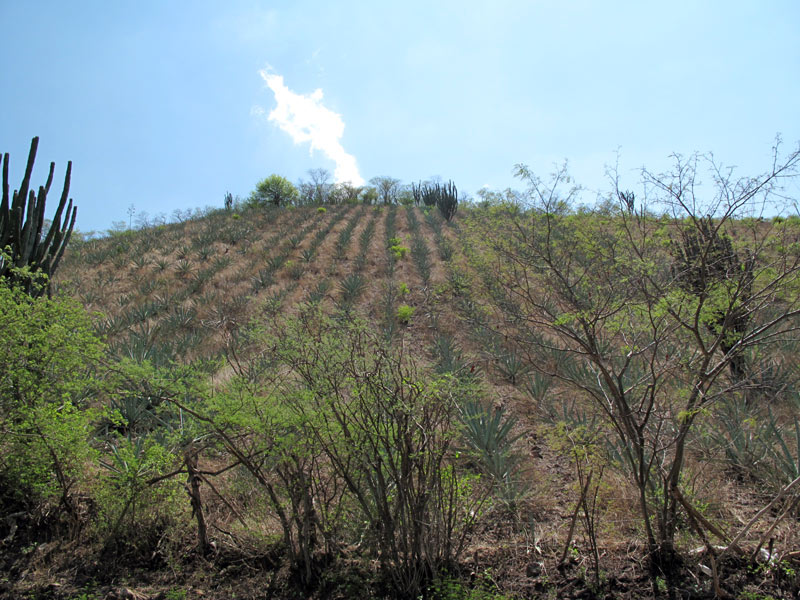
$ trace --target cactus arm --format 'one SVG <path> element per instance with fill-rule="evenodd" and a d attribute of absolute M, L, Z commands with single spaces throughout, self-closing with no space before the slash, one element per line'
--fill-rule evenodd
<path fill-rule="evenodd" d="M 23 203 L 28 194 L 34 163 L 38 147 L 39 138 L 35 136 L 32 140 L 25 172 L 21 186 L 19 190 L 15 195 L 18 193 Z"/>
<path fill-rule="evenodd" d="M 6 218 L 9 210 L 9 191 L 8 174 L 10 159 L 9 153 L 5 153 L 2 158 L 2 203 L 0 203 L 0 225 L 4 222 L 3 218 Z"/>
<path fill-rule="evenodd" d="M 53 180 L 55 167 L 55 162 L 51 162 L 49 170 L 48 178 L 45 185 L 45 196 L 48 194 Z"/>
<path fill-rule="evenodd" d="M 19 223 L 21 226 L 17 239 L 17 266 L 22 266 L 29 264 L 30 254 L 29 244 L 31 241 L 31 231 L 34 224 L 31 217 L 36 215 L 35 209 L 37 204 L 36 199 L 36 195 L 32 189 L 28 191 L 27 211 L 20 205 Z M 24 218 L 27 214 L 28 218 Z"/>
<path fill-rule="evenodd" d="M 10 237 L 10 227 L 7 227 L 10 223 L 9 191 L 8 174 L 10 158 L 8 153 L 5 153 L 2 159 L 2 200 L 0 203 L 0 250 L 6 247 Z"/>
<path fill-rule="evenodd" d="M 60 243 L 55 246 L 58 250 L 53 258 L 52 263 L 48 263 L 47 271 L 48 275 L 52 274 L 56 269 L 69 243 L 76 219 L 77 211 L 77 207 L 72 207 L 72 200 L 70 200 L 64 225 L 59 240 Z M 67 227 L 67 219 L 69 219 L 69 224 Z M 61 238 L 63 235 L 63 242 L 61 242 Z M 72 213 L 70 218 L 70 212 Z"/>
<path fill-rule="evenodd" d="M 58 252 L 64 233 L 72 206 L 72 202 L 70 201 L 63 228 L 61 222 L 61 216 L 63 205 L 60 205 L 49 231 L 44 244 L 42 245 L 41 268 L 49 274 L 52 260 Z"/>
<path fill-rule="evenodd" d="M 35 228 L 28 231 L 25 237 L 27 241 L 24 246 L 23 264 L 39 264 L 47 250 L 48 245 L 40 243 L 44 220 L 46 200 L 48 194 L 54 177 L 55 163 L 51 161 L 48 177 L 44 187 L 40 186 L 37 199 L 32 209 L 29 205 L 27 222 L 31 227 L 35 225 Z"/>
<path fill-rule="evenodd" d="M 57 251 L 58 244 L 58 240 L 55 240 L 58 231 L 61 227 L 61 218 L 64 207 L 67 202 L 71 179 L 71 173 L 72 163 L 70 160 L 67 165 L 63 189 L 56 212 L 53 219 L 53 222 L 47 235 L 41 246 L 41 252 L 37 262 L 43 260 L 48 251 L 53 241 Z M 70 211 L 69 207 L 64 221 L 65 227 L 70 215 Z M 70 208 L 72 204 L 70 200 Z M 49 252 L 52 254 L 55 252 Z"/>
<path fill-rule="evenodd" d="M 37 253 L 39 250 L 41 235 L 44 223 L 44 211 L 47 193 L 47 189 L 40 187 L 39 194 L 36 205 L 35 212 L 31 217 L 36 226 L 31 235 L 29 241 L 29 255 L 33 262 L 38 262 Z"/>
<path fill-rule="evenodd" d="M 20 241 L 20 258 L 21 264 L 36 264 L 39 237 L 43 224 L 46 193 L 44 187 L 39 188 L 38 198 L 34 197 L 31 190 L 31 200 L 34 200 L 32 207 L 29 201 L 28 214 L 23 236 Z"/>

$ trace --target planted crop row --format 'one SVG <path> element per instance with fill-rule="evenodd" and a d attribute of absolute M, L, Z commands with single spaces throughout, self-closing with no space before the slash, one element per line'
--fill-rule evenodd
<path fill-rule="evenodd" d="M 373 213 L 366 225 L 359 235 L 359 250 L 354 263 L 353 272 L 360 273 L 365 269 L 370 244 L 375 231 L 377 215 Z"/>
<path fill-rule="evenodd" d="M 343 279 L 340 284 L 340 290 L 341 294 L 338 307 L 342 312 L 349 313 L 356 304 L 358 300 L 366 289 L 367 280 L 363 273 L 372 236 L 374 233 L 376 216 L 374 212 L 369 221 L 359 236 L 359 252 L 354 263 L 353 271 Z"/>
<path fill-rule="evenodd" d="M 340 210 L 327 221 L 327 225 L 323 228 L 319 230 L 312 240 L 308 248 L 302 251 L 302 258 L 305 263 L 310 263 L 315 259 L 319 247 L 330 232 L 349 212 L 345 210 Z"/>
<path fill-rule="evenodd" d="M 520 352 L 489 324 L 487 313 L 473 300 L 470 291 L 470 277 L 452 261 L 454 250 L 452 243 L 444 234 L 441 218 L 432 212 L 426 215 L 426 222 L 433 232 L 439 254 L 445 263 L 450 290 L 456 300 L 456 305 L 463 320 L 469 324 L 468 331 L 469 337 L 503 378 L 513 385 L 518 385 L 530 371 Z M 473 249 L 469 240 L 462 235 L 459 244 L 467 255 L 475 258 Z M 481 270 L 484 282 L 493 286 L 493 279 L 489 271 Z"/>
<path fill-rule="evenodd" d="M 396 314 L 398 301 L 400 293 L 394 278 L 395 270 L 395 264 L 398 259 L 397 253 L 394 249 L 397 245 L 397 237 L 396 221 L 397 209 L 393 204 L 387 208 L 384 223 L 387 279 L 381 299 L 381 327 L 385 337 L 389 340 L 393 338 L 398 329 L 398 322 Z"/>
<path fill-rule="evenodd" d="M 448 262 L 451 260 L 454 254 L 454 249 L 451 241 L 444 235 L 442 224 L 442 218 L 436 213 L 432 211 L 427 211 L 425 218 L 428 225 L 434 234 L 434 238 L 441 260 Z"/>
<path fill-rule="evenodd" d="M 334 258 L 337 260 L 342 260 L 346 259 L 346 252 L 351 240 L 353 231 L 364 214 L 364 210 L 362 207 L 359 211 L 358 209 L 349 220 L 344 228 L 340 232 L 336 241 L 334 249 Z"/>
<path fill-rule="evenodd" d="M 215 290 L 204 290 L 205 285 L 233 262 L 229 253 L 214 257 L 216 248 L 202 247 L 195 237 L 194 249 L 183 245 L 177 252 L 178 260 L 173 264 L 164 256 L 154 263 L 155 274 L 174 272 L 181 289 L 172 293 L 160 294 L 150 301 L 149 296 L 154 290 L 170 286 L 165 279 L 146 275 L 140 271 L 147 263 L 139 258 L 132 261 L 136 271 L 129 273 L 128 280 L 134 285 L 130 292 L 120 294 L 122 308 L 129 304 L 135 295 L 139 295 L 139 299 L 132 309 L 120 315 L 108 317 L 97 323 L 97 329 L 105 335 L 119 337 L 127 329 L 137 328 L 126 337 L 112 342 L 112 348 L 129 354 L 130 348 L 142 348 L 144 343 L 142 331 L 148 332 L 148 346 L 175 347 L 177 352 L 189 348 L 194 349 L 196 343 L 222 328 L 229 329 L 237 327 L 249 299 L 244 295 L 236 295 L 233 300 L 220 304 Z M 245 276 L 241 272 L 233 273 L 233 278 L 216 283 L 228 290 Z M 307 213 L 292 215 L 292 226 L 296 232 L 296 227 L 311 216 Z M 279 255 L 272 259 L 271 265 L 278 269 L 286 258 Z M 203 243 L 213 243 L 206 224 Z M 252 237 L 253 231 L 248 227 L 236 229 Z M 90 294 L 83 300 L 95 300 Z M 190 306 L 184 305 L 190 299 Z"/>
<path fill-rule="evenodd" d="M 481 470 L 489 476 L 498 498 L 513 511 L 528 490 L 524 483 L 521 468 L 522 456 L 516 451 L 514 444 L 520 435 L 512 432 L 517 422 L 515 416 L 506 414 L 503 408 L 496 408 L 477 399 L 466 398 L 458 402 L 464 425 L 463 433 L 466 442 L 481 465 Z M 465 357 L 456 337 L 440 330 L 438 318 L 431 318 L 431 325 L 434 331 L 434 337 L 430 350 L 434 360 L 434 369 L 437 373 L 450 375 L 467 382 L 477 378 L 480 372 Z M 441 217 L 432 211 L 427 211 L 425 219 L 433 233 L 437 248 L 451 279 L 456 270 L 453 260 L 453 245 L 443 233 Z M 417 231 L 419 227 L 411 226 L 412 231 Z M 488 331 L 481 327 L 480 332 Z M 493 338 L 492 343 L 499 341 Z"/>
<path fill-rule="evenodd" d="M 430 259 L 430 250 L 422 235 L 419 221 L 417 220 L 415 208 L 409 205 L 406 209 L 408 224 L 412 234 L 412 244 L 411 253 L 419 274 L 425 286 L 430 286 L 431 272 L 432 267 Z"/>

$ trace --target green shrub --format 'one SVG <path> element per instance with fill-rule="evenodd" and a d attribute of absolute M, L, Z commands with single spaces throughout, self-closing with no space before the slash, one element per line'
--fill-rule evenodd
<path fill-rule="evenodd" d="M 276 174 L 273 174 L 257 183 L 255 190 L 250 195 L 247 202 L 248 206 L 265 206 L 269 205 L 278 206 L 291 206 L 293 202 L 297 201 L 299 197 L 298 191 L 290 181 L 283 177 Z"/>
<path fill-rule="evenodd" d="M 22 287 L 9 285 L 5 280 L 0 286 L 0 412 L 0 426 L 4 430 L 0 440 L 0 478 L 12 483 L 4 492 L 18 500 L 37 503 L 60 498 L 61 507 L 73 512 L 72 496 L 86 476 L 86 467 L 95 453 L 89 443 L 94 412 L 86 410 L 86 399 L 95 394 L 99 385 L 92 372 L 100 358 L 103 346 L 95 334 L 90 318 L 76 301 L 68 299 L 31 298 Z"/>
<path fill-rule="evenodd" d="M 401 324 L 407 325 L 409 322 L 415 311 L 415 308 L 410 306 L 406 304 L 403 304 L 398 307 L 396 315 L 398 320 Z"/>
<path fill-rule="evenodd" d="M 105 475 L 97 485 L 96 496 L 100 514 L 97 525 L 108 540 L 122 541 L 127 545 L 137 546 L 148 532 L 160 527 L 172 520 L 177 511 L 182 485 L 176 478 L 163 477 L 174 469 L 176 456 L 171 449 L 164 445 L 157 439 L 160 435 L 151 434 L 133 439 L 129 437 L 117 437 L 109 441 L 110 454 L 100 461 L 105 470 Z"/>
<path fill-rule="evenodd" d="M 459 426 L 456 400 L 466 391 L 450 378 L 430 380 L 403 356 L 357 321 L 327 319 L 319 313 L 310 312 L 284 326 L 261 343 L 273 349 L 280 369 L 291 368 L 293 386 L 273 402 L 258 402 L 259 412 L 267 406 L 284 407 L 292 414 L 291 430 L 303 441 L 303 460 L 314 460 L 315 451 L 321 452 L 328 470 L 310 469 L 302 480 L 291 478 L 289 489 L 307 488 L 317 515 L 327 510 L 330 516 L 339 514 L 338 534 L 342 540 L 358 540 L 367 559 L 379 562 L 382 575 L 399 597 L 420 598 L 437 575 L 454 567 L 487 494 L 477 475 L 464 468 L 464 461 L 453 461 L 453 440 Z M 342 496 L 319 497 L 308 480 L 323 471 L 333 479 Z M 319 519 L 308 524 L 324 527 L 331 520 Z"/>
<path fill-rule="evenodd" d="M 409 248 L 404 246 L 398 245 L 394 245 L 390 247 L 390 251 L 393 253 L 395 260 L 399 260 L 405 257 L 409 251 Z"/>

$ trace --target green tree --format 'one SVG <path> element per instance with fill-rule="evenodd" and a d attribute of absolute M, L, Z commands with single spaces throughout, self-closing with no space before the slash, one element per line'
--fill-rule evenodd
<path fill-rule="evenodd" d="M 602 418 L 615 448 L 611 456 L 636 487 L 653 582 L 663 577 L 674 594 L 677 564 L 675 536 L 680 521 L 687 522 L 704 541 L 712 534 L 729 543 L 726 535 L 703 517 L 691 502 L 683 481 L 691 432 L 721 400 L 752 388 L 742 359 L 751 351 L 762 350 L 795 331 L 800 308 L 800 229 L 742 218 L 767 206 L 777 198 L 781 181 L 796 175 L 800 157 L 798 150 L 781 159 L 776 148 L 772 169 L 761 176 L 734 179 L 709 158 L 707 162 L 715 186 L 707 203 L 699 195 L 698 164 L 703 158 L 677 159 L 672 173 L 657 175 L 644 171 L 645 191 L 641 200 L 616 188 L 617 210 L 572 212 L 578 193 L 563 167 L 546 182 L 521 165 L 516 173 L 528 184 L 528 210 L 508 211 L 492 208 L 471 221 L 478 239 L 489 241 L 482 256 L 474 256 L 494 305 L 508 327 L 502 330 L 539 372 L 558 380 L 586 399 Z M 664 218 L 653 217 L 647 203 L 659 203 Z"/>
<path fill-rule="evenodd" d="M 255 206 L 263 206 L 267 205 L 282 206 L 296 202 L 298 198 L 298 192 L 294 185 L 287 179 L 277 174 L 273 174 L 257 183 L 255 190 L 250 195 L 248 199 L 249 204 Z"/>
<path fill-rule="evenodd" d="M 373 205 L 377 203 L 379 196 L 378 192 L 376 188 L 371 186 L 367 186 L 362 188 L 361 187 L 360 198 L 362 203 L 368 205 Z"/>
<path fill-rule="evenodd" d="M 400 180 L 387 176 L 381 176 L 370 179 L 369 181 L 375 188 L 381 201 L 384 205 L 395 204 L 401 190 L 400 185 Z"/>
<path fill-rule="evenodd" d="M 358 203 L 360 194 L 361 195 L 364 188 L 360 186 L 356 186 L 349 182 L 335 183 L 331 193 L 331 202 L 334 204 L 354 204 Z"/>
<path fill-rule="evenodd" d="M 311 180 L 311 184 L 313 188 L 313 200 L 314 204 L 326 204 L 330 202 L 330 197 L 333 189 L 332 176 L 328 170 L 321 168 L 317 168 L 308 170 L 308 174 Z"/>

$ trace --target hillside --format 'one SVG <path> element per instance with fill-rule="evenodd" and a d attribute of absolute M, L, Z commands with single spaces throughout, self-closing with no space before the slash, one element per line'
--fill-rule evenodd
<path fill-rule="evenodd" d="M 535 213 L 504 204 L 461 209 L 450 223 L 425 207 L 348 205 L 215 211 L 203 217 L 71 245 L 53 283 L 54 298 L 75 298 L 91 313 L 94 330 L 106 343 L 99 392 L 84 396 L 87 408 L 116 412 L 96 416 L 92 447 L 98 458 L 71 491 L 81 518 L 54 522 L 58 496 L 15 534 L 8 524 L 3 562 L 8 593 L 52 597 L 350 597 L 363 594 L 456 598 L 533 597 L 639 597 L 671 588 L 686 596 L 751 598 L 795 594 L 799 586 L 798 492 L 797 347 L 797 224 L 733 220 L 724 237 L 688 238 L 678 253 L 683 222 L 646 217 L 633 228 L 624 213 Z M 756 336 L 746 352 L 748 375 L 738 377 L 731 347 L 779 313 L 787 318 L 768 341 Z M 685 282 L 694 275 L 690 244 L 704 244 L 721 257 L 705 260 L 702 291 Z M 697 368 L 691 344 L 698 337 L 712 344 L 708 361 L 727 356 L 712 378 Z M 707 284 L 725 260 L 749 275 L 735 284 Z M 739 263 L 740 247 L 756 242 L 760 253 L 752 268 Z M 675 542 L 663 554 L 657 575 L 650 536 Z M 640 463 L 624 442 L 628 435 L 642 438 Z M 704 394 L 688 412 L 682 403 L 698 385 Z M 626 255 L 624 232 L 640 233 Z M 639 489 L 634 469 L 650 469 Z M 621 401 L 639 421 L 619 415 Z"/>

